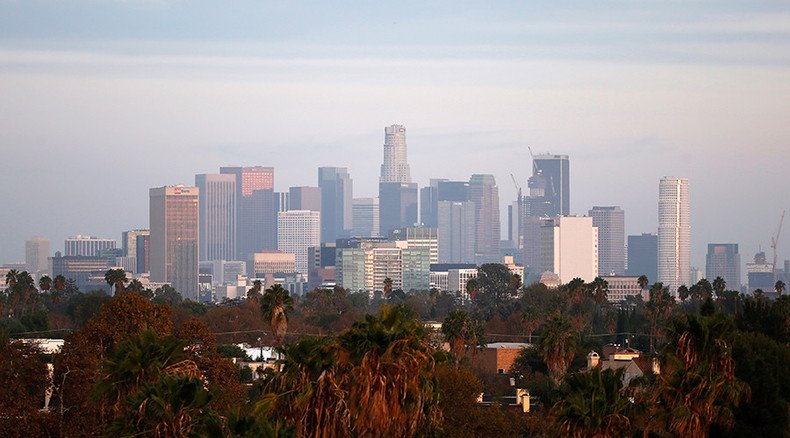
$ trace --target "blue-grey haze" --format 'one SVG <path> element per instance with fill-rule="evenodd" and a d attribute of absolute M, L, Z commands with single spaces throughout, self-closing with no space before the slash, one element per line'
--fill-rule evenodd
<path fill-rule="evenodd" d="M 473 173 L 492 173 L 497 177 L 503 211 L 516 194 L 508 175 L 513 172 L 524 186 L 531 167 L 527 144 L 537 152 L 567 153 L 571 159 L 571 211 L 581 215 L 594 205 L 622 205 L 629 235 L 656 230 L 658 180 L 665 175 L 688 176 L 691 185 L 693 265 L 702 267 L 707 242 L 738 242 L 745 263 L 761 245 L 766 251 L 782 210 L 790 207 L 790 3 L 784 1 L 424 2 L 250 2 L 74 0 L 70 1 L 0 0 L 0 149 L 4 158 L 0 179 L 0 263 L 24 259 L 24 240 L 38 233 L 51 239 L 56 251 L 67 235 L 88 234 L 119 238 L 122 230 L 147 226 L 148 187 L 191 182 L 195 173 L 216 172 L 221 164 L 275 165 L 275 190 L 297 185 L 314 185 L 317 166 L 349 167 L 357 198 L 376 194 L 385 124 L 405 123 L 413 179 L 423 187 L 432 176 L 463 180 Z M 780 259 L 790 258 L 790 229 L 780 241 Z"/>

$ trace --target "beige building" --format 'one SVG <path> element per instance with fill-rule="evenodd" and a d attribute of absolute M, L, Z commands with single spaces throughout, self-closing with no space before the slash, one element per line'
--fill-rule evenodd
<path fill-rule="evenodd" d="M 648 290 L 642 290 L 638 282 L 638 277 L 634 276 L 601 276 L 603 280 L 607 281 L 609 290 L 607 296 L 608 302 L 617 303 L 624 301 L 629 296 L 641 296 L 646 294 Z M 648 297 L 642 296 L 646 299 Z"/>
<path fill-rule="evenodd" d="M 173 287 L 185 298 L 198 301 L 198 264 L 199 238 L 198 213 L 199 195 L 197 187 L 181 186 L 168 186 L 149 189 L 150 201 L 150 278 L 152 282 L 168 283 Z"/>
<path fill-rule="evenodd" d="M 43 237 L 37 236 L 26 241 L 25 245 L 26 261 L 27 270 L 33 275 L 39 273 L 46 273 L 49 269 L 49 264 L 48 259 L 50 252 L 50 241 Z"/>
<path fill-rule="evenodd" d="M 588 217 L 563 216 L 546 222 L 541 229 L 541 236 L 543 267 L 542 272 L 553 272 L 559 276 L 561 283 L 565 284 L 576 278 L 580 278 L 587 282 L 592 282 L 598 275 L 598 228 L 593 226 L 592 218 Z"/>
<path fill-rule="evenodd" d="M 296 272 L 296 255 L 292 253 L 287 253 L 279 251 L 268 251 L 260 253 L 254 253 L 251 262 L 252 271 L 250 276 L 255 277 L 265 277 L 266 274 L 285 273 L 289 273 Z"/>

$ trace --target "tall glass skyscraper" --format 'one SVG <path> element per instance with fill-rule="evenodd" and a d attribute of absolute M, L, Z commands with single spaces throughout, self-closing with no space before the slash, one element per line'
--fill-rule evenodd
<path fill-rule="evenodd" d="M 159 283 L 169 283 L 185 298 L 198 301 L 198 269 L 199 235 L 198 212 L 199 196 L 197 187 L 175 186 L 150 189 L 150 280 Z"/>
<path fill-rule="evenodd" d="M 625 233 L 624 228 L 625 215 L 623 210 L 618 206 L 594 206 L 589 212 L 589 216 L 592 217 L 593 225 L 598 228 L 598 269 L 600 275 L 623 275 L 625 272 Z"/>
<path fill-rule="evenodd" d="M 318 182 L 321 192 L 321 242 L 334 242 L 337 238 L 348 237 L 353 227 L 352 218 L 353 184 L 346 167 L 319 167 L 318 172 Z"/>
<path fill-rule="evenodd" d="M 380 220 L 380 236 L 387 236 L 394 229 L 412 226 L 417 223 L 418 209 L 418 192 L 416 183 L 411 183 L 410 171 L 407 161 L 407 152 L 405 134 L 405 127 L 401 125 L 392 125 L 385 128 L 384 159 L 381 169 L 379 188 Z"/>
<path fill-rule="evenodd" d="M 533 176 L 529 182 L 530 189 L 541 188 L 543 192 L 542 200 L 536 200 L 535 204 L 542 204 L 541 208 L 534 208 L 535 212 L 530 214 L 534 216 L 555 216 L 560 215 L 564 216 L 570 214 L 569 170 L 569 159 L 567 155 L 551 155 L 545 154 L 533 156 Z"/>
<path fill-rule="evenodd" d="M 690 240 L 691 236 L 689 190 L 688 180 L 684 178 L 665 177 L 660 180 L 659 189 L 658 224 L 658 281 L 668 287 L 671 294 L 676 295 L 678 287 L 682 285 L 690 286 Z"/>
<path fill-rule="evenodd" d="M 237 224 L 236 228 L 237 238 L 236 251 L 238 260 L 248 260 L 253 253 L 277 248 L 277 218 L 275 208 L 273 187 L 274 177 L 274 167 L 253 166 L 255 167 L 220 167 L 220 174 L 235 174 L 236 180 Z"/>
<path fill-rule="evenodd" d="M 477 264 L 488 263 L 496 263 L 500 261 L 500 242 L 501 238 L 500 231 L 500 212 L 498 188 L 493 175 L 481 175 L 477 174 L 470 177 L 469 188 L 469 200 L 475 203 L 476 217 L 476 260 Z"/>

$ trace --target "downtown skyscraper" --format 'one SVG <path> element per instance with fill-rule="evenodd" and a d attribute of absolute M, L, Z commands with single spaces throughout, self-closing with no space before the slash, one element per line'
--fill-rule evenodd
<path fill-rule="evenodd" d="M 475 204 L 476 231 L 475 245 L 476 244 L 475 256 L 477 264 L 488 263 L 496 263 L 500 261 L 500 242 L 501 238 L 500 229 L 500 217 L 499 194 L 494 175 L 483 175 L 477 174 L 471 176 L 468 189 L 469 200 Z"/>
<path fill-rule="evenodd" d="M 527 203 L 526 214 L 532 216 L 545 216 L 549 217 L 570 215 L 570 210 L 569 169 L 570 171 L 569 159 L 567 155 L 560 155 L 542 154 L 533 157 L 533 175 L 528 181 L 528 186 L 530 190 L 530 196 L 524 201 Z"/>
<path fill-rule="evenodd" d="M 411 182 L 409 166 L 407 160 L 407 151 L 405 133 L 405 127 L 401 125 L 392 125 L 385 128 L 384 156 L 379 185 L 380 221 L 380 236 L 387 236 L 394 229 L 412 226 L 417 222 L 418 209 L 417 200 L 418 196 L 416 183 Z"/>
<path fill-rule="evenodd" d="M 152 282 L 168 283 L 184 297 L 198 301 L 199 215 L 199 191 L 197 187 L 177 186 L 168 186 L 150 189 L 150 278 Z"/>
<path fill-rule="evenodd" d="M 320 206 L 321 218 L 321 242 L 334 242 L 337 238 L 348 237 L 353 226 L 352 219 L 353 184 L 346 167 L 318 167 L 318 183 L 321 193 L 321 202 Z"/>
<path fill-rule="evenodd" d="M 236 256 L 236 176 L 231 174 L 197 174 L 195 178 L 195 185 L 199 188 L 200 261 L 227 260 L 234 260 Z"/>
<path fill-rule="evenodd" d="M 236 179 L 236 259 L 241 260 L 248 260 L 253 253 L 269 250 L 276 249 L 277 229 L 277 220 L 274 197 L 274 169 L 270 167 L 255 166 L 251 167 L 233 167 L 220 167 L 220 173 L 234 175 Z"/>
<path fill-rule="evenodd" d="M 625 271 L 625 212 L 618 206 L 595 206 L 589 211 L 589 215 L 592 219 L 593 225 L 598 228 L 598 270 L 601 275 L 624 275 Z"/>
<path fill-rule="evenodd" d="M 658 222 L 658 281 L 668 288 L 671 294 L 676 295 L 678 287 L 682 285 L 690 285 L 690 243 L 691 237 L 689 187 L 688 180 L 684 178 L 665 177 L 660 180 L 659 189 Z"/>
<path fill-rule="evenodd" d="M 410 169 L 407 161 L 406 128 L 402 125 L 392 125 L 385 128 L 384 159 L 381 168 L 381 175 L 380 182 L 386 183 L 388 182 L 411 183 Z"/>

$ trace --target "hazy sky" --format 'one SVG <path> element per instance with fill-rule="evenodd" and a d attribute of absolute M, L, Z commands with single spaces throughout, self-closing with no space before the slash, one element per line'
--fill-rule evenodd
<path fill-rule="evenodd" d="M 67 235 L 88 234 L 119 239 L 122 230 L 148 226 L 148 188 L 168 184 L 193 184 L 195 173 L 217 172 L 220 164 L 275 165 L 275 189 L 317 184 L 317 166 L 347 166 L 354 180 L 355 197 L 376 194 L 385 124 L 405 123 L 412 176 L 422 187 L 432 176 L 466 180 L 473 173 L 493 173 L 498 181 L 503 211 L 515 196 L 510 172 L 525 186 L 531 167 L 527 144 L 535 151 L 568 154 L 571 160 L 571 211 L 581 215 L 594 205 L 620 205 L 626 210 L 626 233 L 656 232 L 658 179 L 667 174 L 691 179 L 693 264 L 703 267 L 707 242 L 739 242 L 744 263 L 761 245 L 766 251 L 783 209 L 790 210 L 790 1 L 734 1 L 468 2 L 254 2 L 75 0 L 66 1 L 0 0 L 0 145 L 4 162 L 0 177 L 0 263 L 24 260 L 24 240 L 36 234 L 48 237 L 57 251 Z M 790 258 L 790 222 L 780 242 L 780 259 Z"/>

